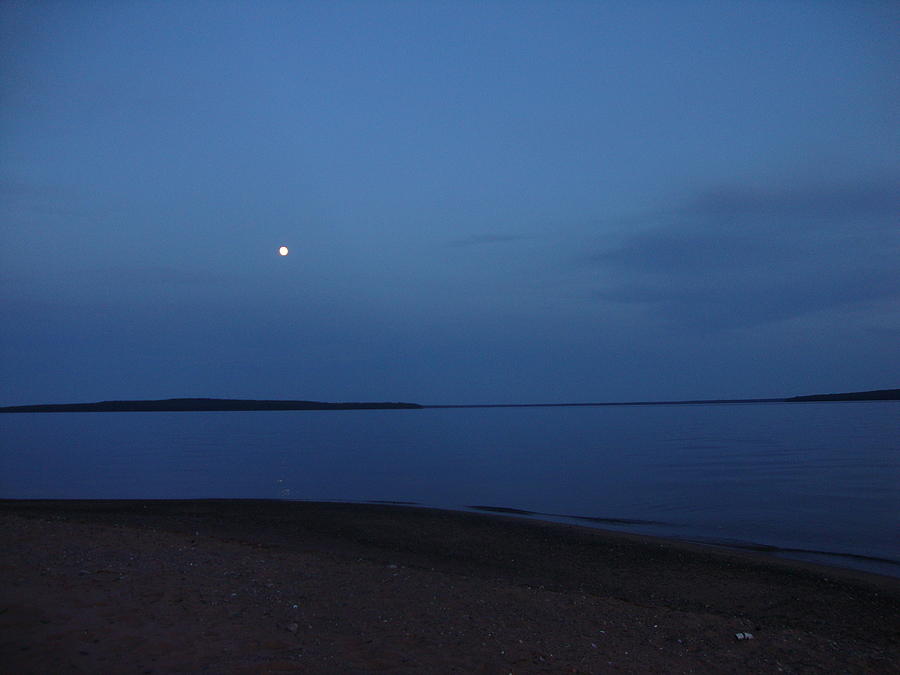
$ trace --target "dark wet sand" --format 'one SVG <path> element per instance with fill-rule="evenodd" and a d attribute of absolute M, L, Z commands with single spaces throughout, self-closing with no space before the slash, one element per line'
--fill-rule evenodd
<path fill-rule="evenodd" d="M 0 592 L 0 673 L 176 673 L 477 673 L 900 672 L 900 580 L 657 539 L 500 516 L 386 505 L 226 500 L 220 501 L 0 501 L 2 588 Z M 736 640 L 738 632 L 753 633 L 753 640 Z"/>

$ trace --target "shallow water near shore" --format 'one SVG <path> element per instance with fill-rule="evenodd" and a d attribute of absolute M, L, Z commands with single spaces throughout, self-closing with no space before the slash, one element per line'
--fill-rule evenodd
<path fill-rule="evenodd" d="M 900 408 L 893 402 L 680 405 L 612 407 L 188 413 L 70 413 L 2 415 L 0 419 L 0 498 L 262 498 L 348 501 L 393 501 L 455 509 L 468 508 L 768 551 L 785 556 L 900 576 L 900 451 Z"/>

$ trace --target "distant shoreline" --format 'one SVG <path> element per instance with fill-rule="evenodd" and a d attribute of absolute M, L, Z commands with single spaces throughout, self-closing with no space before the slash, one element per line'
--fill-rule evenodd
<path fill-rule="evenodd" d="M 900 389 L 889 389 L 860 392 L 808 395 L 783 398 L 726 399 L 675 400 L 671 401 L 598 402 L 578 403 L 501 404 L 467 404 L 445 405 L 423 405 L 422 408 L 516 408 L 539 407 L 589 407 L 612 406 L 693 405 L 728 404 L 814 402 L 877 401 L 900 400 Z"/>
<path fill-rule="evenodd" d="M 256 400 L 200 398 L 175 398 L 177 399 L 106 401 L 88 403 L 46 404 L 0 407 L 0 413 L 35 412 L 211 412 L 234 411 L 292 411 L 315 410 L 370 410 L 393 409 L 418 409 L 424 407 L 417 404 L 401 402 L 355 402 L 337 403 L 296 400 Z"/>
<path fill-rule="evenodd" d="M 453 404 L 449 405 L 427 405 L 404 402 L 328 402 L 297 400 L 274 400 L 195 398 L 179 398 L 159 400 L 139 400 L 105 401 L 89 403 L 39 404 L 0 407 L 0 413 L 96 412 L 187 412 L 345 410 L 406 410 L 429 409 L 575 407 L 731 404 L 768 403 L 866 401 L 900 401 L 900 389 L 886 389 L 872 391 L 809 395 L 784 398 L 739 399 L 717 399 L 665 401 L 562 403 Z"/>

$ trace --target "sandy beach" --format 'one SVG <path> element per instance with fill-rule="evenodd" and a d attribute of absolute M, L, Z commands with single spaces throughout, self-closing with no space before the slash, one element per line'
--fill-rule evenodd
<path fill-rule="evenodd" d="M 0 661 L 9 673 L 176 673 L 505 673 L 900 672 L 900 580 L 690 544 L 517 518 L 403 506 L 236 500 L 193 501 L 0 501 L 2 587 L 0 596 Z"/>

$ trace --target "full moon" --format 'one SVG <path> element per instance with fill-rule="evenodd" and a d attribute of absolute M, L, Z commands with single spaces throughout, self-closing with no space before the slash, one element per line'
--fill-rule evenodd
<path fill-rule="evenodd" d="M 279 255 L 283 256 L 287 256 L 289 252 L 289 249 L 285 246 L 281 246 L 278 250 Z"/>

